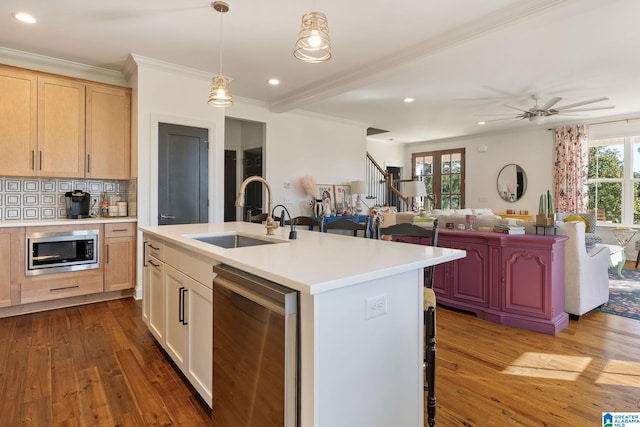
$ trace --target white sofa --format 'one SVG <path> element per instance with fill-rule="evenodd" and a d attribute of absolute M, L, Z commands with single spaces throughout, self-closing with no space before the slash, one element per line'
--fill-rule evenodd
<path fill-rule="evenodd" d="M 579 222 L 557 222 L 558 227 L 557 234 L 569 236 L 565 246 L 565 311 L 570 314 L 580 316 L 593 309 L 609 301 L 609 284 L 608 269 L 610 252 L 607 247 L 597 247 L 587 252 L 585 244 L 585 223 Z"/>

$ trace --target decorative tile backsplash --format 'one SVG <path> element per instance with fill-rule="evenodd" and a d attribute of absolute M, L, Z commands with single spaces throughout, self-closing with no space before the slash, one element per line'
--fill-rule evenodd
<path fill-rule="evenodd" d="M 98 215 L 100 202 L 102 201 L 102 193 L 106 192 L 108 196 L 119 196 L 121 201 L 128 201 L 128 216 L 137 216 L 136 208 L 137 182 L 136 178 L 126 181 L 114 181 L 32 178 L 0 177 L 0 220 L 20 220 L 61 219 L 66 218 L 66 208 L 65 193 L 69 191 L 80 190 L 90 193 L 92 198 L 98 199 L 98 203 L 92 207 L 92 214 Z"/>

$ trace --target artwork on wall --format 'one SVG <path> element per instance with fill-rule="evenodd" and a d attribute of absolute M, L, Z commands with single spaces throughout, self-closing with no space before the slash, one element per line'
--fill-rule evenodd
<path fill-rule="evenodd" d="M 332 211 L 334 208 L 334 185 L 328 185 L 320 184 L 316 186 L 317 190 L 317 199 L 323 200 L 322 203 L 324 216 L 330 216 Z"/>
<path fill-rule="evenodd" d="M 348 210 L 351 206 L 351 185 L 334 185 L 335 195 L 335 206 L 337 213 L 341 213 Z"/>

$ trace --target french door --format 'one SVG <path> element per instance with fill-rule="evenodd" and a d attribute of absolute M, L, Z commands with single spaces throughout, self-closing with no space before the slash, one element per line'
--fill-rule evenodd
<path fill-rule="evenodd" d="M 424 183 L 431 202 L 430 208 L 447 209 L 460 209 L 464 208 L 465 195 L 464 190 L 464 178 L 465 148 L 417 153 L 412 154 L 413 179 L 421 179 Z"/>

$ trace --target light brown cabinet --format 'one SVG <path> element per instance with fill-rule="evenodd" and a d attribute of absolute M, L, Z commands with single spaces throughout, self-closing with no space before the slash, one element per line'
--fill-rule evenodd
<path fill-rule="evenodd" d="M 35 156 L 36 172 L 37 176 L 52 177 L 84 178 L 85 134 L 85 85 L 75 80 L 38 76 L 38 149 Z"/>
<path fill-rule="evenodd" d="M 51 275 L 31 276 L 22 280 L 20 289 L 21 297 L 21 304 L 49 301 L 65 298 L 99 293 L 103 292 L 103 274 L 101 270 L 87 270 L 78 272 L 62 273 Z"/>
<path fill-rule="evenodd" d="M 104 229 L 105 242 L 104 287 L 105 292 L 134 288 L 135 284 L 135 223 L 117 223 L 115 224 L 105 224 Z"/>
<path fill-rule="evenodd" d="M 24 272 L 24 257 L 25 251 L 24 247 L 25 235 L 24 227 L 17 227 L 15 228 L 0 228 L 0 307 L 6 307 L 18 304 L 20 303 L 20 279 Z"/>
<path fill-rule="evenodd" d="M 22 70 L 0 67 L 0 128 L 0 173 L 7 176 L 29 176 L 35 174 L 35 153 L 37 149 L 37 77 L 35 73 Z"/>
<path fill-rule="evenodd" d="M 128 88 L 97 84 L 91 82 L 11 67 L 0 66 L 0 151 L 4 154 L 0 159 L 0 174 L 4 176 L 30 176 L 103 179 L 130 179 L 130 110 L 131 95 Z"/>
<path fill-rule="evenodd" d="M 86 90 L 86 177 L 96 179 L 129 179 L 130 175 L 130 93 L 128 89 L 124 89 L 87 85 Z"/>

